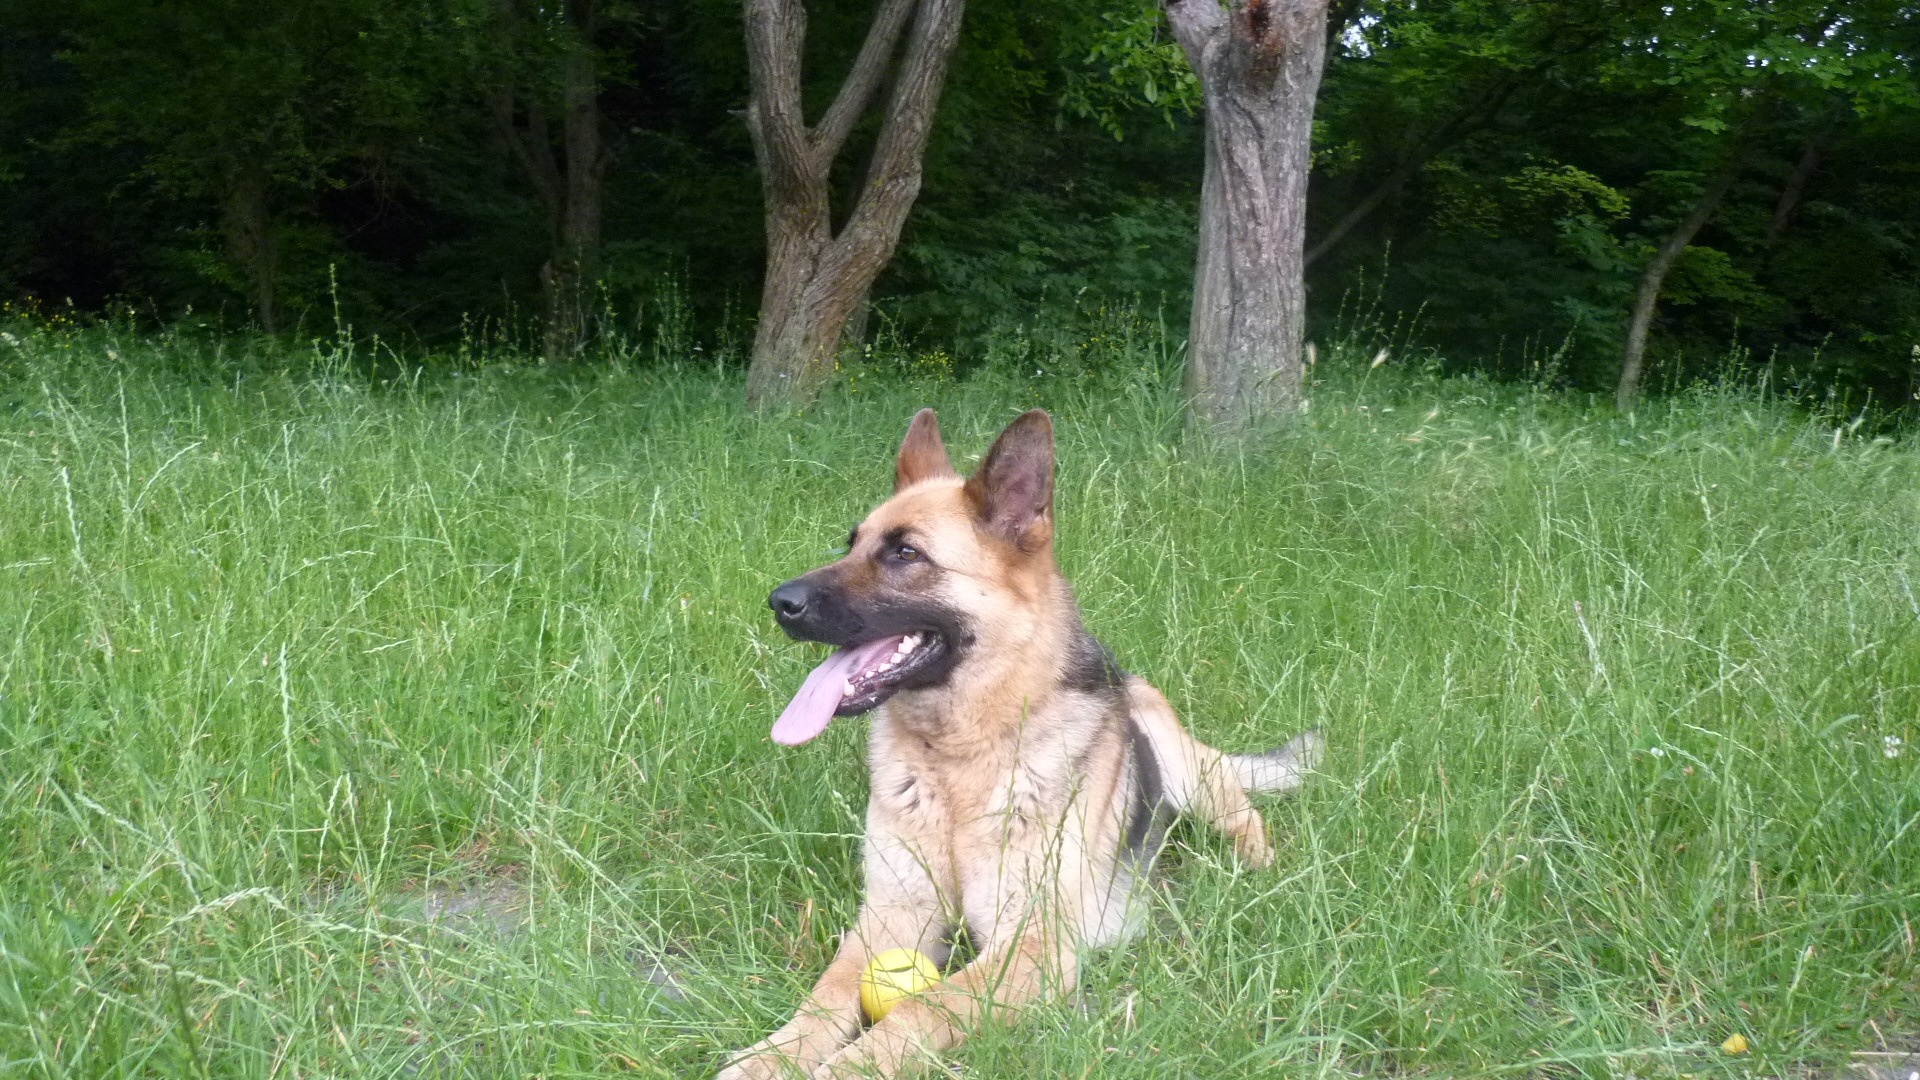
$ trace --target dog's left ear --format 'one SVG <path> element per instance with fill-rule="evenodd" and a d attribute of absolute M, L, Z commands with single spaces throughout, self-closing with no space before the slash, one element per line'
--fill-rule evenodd
<path fill-rule="evenodd" d="M 951 465 L 941 438 L 934 410 L 925 407 L 915 415 L 902 442 L 896 461 L 896 493 L 915 483 L 934 478 L 952 477 L 957 475 Z"/>
<path fill-rule="evenodd" d="M 992 531 L 1025 550 L 1034 550 L 1051 540 L 1054 460 L 1053 431 L 1049 415 L 1036 408 L 1021 415 L 999 434 L 976 472 L 967 480 L 964 490 L 979 520 Z"/>

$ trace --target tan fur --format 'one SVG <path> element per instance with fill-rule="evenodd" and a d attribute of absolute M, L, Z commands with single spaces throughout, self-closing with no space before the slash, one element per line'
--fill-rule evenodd
<path fill-rule="evenodd" d="M 1084 636 L 1069 588 L 1055 567 L 1051 546 L 1051 429 L 1046 426 L 1046 488 L 1031 521 L 995 502 L 996 492 L 953 474 L 928 412 L 915 419 L 896 466 L 896 492 L 859 526 L 857 543 L 837 567 L 848 590 L 883 588 L 869 545 L 893 528 L 907 528 L 939 572 L 918 581 L 972 620 L 978 638 L 945 685 L 900 692 L 873 712 L 868 756 L 872 782 L 866 822 L 864 905 L 815 989 L 790 1022 L 734 1059 L 720 1078 L 894 1076 L 950 1047 L 988 1010 L 1005 1011 L 1074 986 L 1078 947 L 1114 944 L 1136 928 L 1136 872 L 1124 852 L 1130 803 L 1136 796 L 1130 721 L 1152 747 L 1165 802 L 1175 811 L 1189 811 L 1229 835 L 1243 860 L 1264 867 L 1272 857 L 1261 818 L 1218 751 L 1191 738 L 1159 691 L 1134 675 L 1108 691 L 1083 691 L 1062 683 L 1077 636 Z M 944 963 L 951 929 L 964 924 L 977 957 L 864 1032 L 856 987 L 868 957 L 888 948 L 914 947 Z"/>

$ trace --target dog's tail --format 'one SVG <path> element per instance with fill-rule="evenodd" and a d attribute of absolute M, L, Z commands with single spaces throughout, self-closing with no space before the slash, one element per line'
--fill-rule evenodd
<path fill-rule="evenodd" d="M 1318 729 L 1305 732 L 1278 748 L 1254 754 L 1221 754 L 1244 790 L 1250 793 L 1271 793 L 1291 791 L 1302 784 L 1305 773 L 1316 768 L 1324 756 L 1325 742 Z"/>

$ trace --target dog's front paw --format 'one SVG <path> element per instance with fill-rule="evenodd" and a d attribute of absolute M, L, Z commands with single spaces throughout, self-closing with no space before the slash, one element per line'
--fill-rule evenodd
<path fill-rule="evenodd" d="M 772 1039 L 768 1039 L 735 1053 L 724 1068 L 716 1075 L 715 1080 L 783 1080 L 806 1077 L 808 1069 L 773 1045 Z"/>
<path fill-rule="evenodd" d="M 1240 859 L 1255 868 L 1266 868 L 1272 864 L 1274 855 L 1262 824 L 1257 817 L 1252 826 L 1234 837 L 1235 850 Z"/>
<path fill-rule="evenodd" d="M 811 1074 L 811 1080 L 888 1080 L 921 1071 L 918 1067 L 936 1061 L 931 1053 L 901 1032 L 880 1024 L 832 1056 Z"/>
<path fill-rule="evenodd" d="M 836 1054 L 811 1073 L 809 1080 L 882 1080 L 892 1074 L 883 1070 L 880 1065 L 860 1042 L 856 1041 Z"/>

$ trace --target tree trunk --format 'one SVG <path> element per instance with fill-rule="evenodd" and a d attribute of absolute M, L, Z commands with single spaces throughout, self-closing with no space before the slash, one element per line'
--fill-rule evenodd
<path fill-rule="evenodd" d="M 1302 392 L 1305 302 L 1304 267 L 1305 208 L 1314 104 L 1325 58 L 1327 0 L 1235 0 L 1229 9 L 1213 0 L 1167 0 L 1166 15 L 1202 87 L 1207 115 L 1199 245 L 1186 374 L 1191 420 L 1231 433 L 1297 412 Z"/>
<path fill-rule="evenodd" d="M 1770 246 L 1779 241 L 1804 195 L 1806 186 L 1818 166 L 1822 141 L 1818 136 L 1807 141 L 1801 156 L 1787 178 L 1777 202 L 1765 236 L 1765 243 Z"/>
<path fill-rule="evenodd" d="M 1737 152 L 1729 156 L 1719 172 L 1709 183 L 1688 215 L 1662 243 L 1643 271 L 1630 318 L 1621 374 L 1616 393 L 1616 407 L 1623 411 L 1631 410 L 1639 396 L 1646 342 L 1664 280 L 1691 241 L 1716 210 L 1738 176 L 1742 156 Z"/>
<path fill-rule="evenodd" d="M 1222 173 L 1210 137 L 1204 144 L 1203 168 L 1194 289 L 1188 334 L 1184 379 L 1185 392 L 1192 398 L 1195 387 L 1216 384 L 1221 378 L 1215 369 L 1224 359 L 1230 334 L 1232 298 L 1227 263 L 1229 245 L 1220 238 L 1224 227 L 1224 198 Z"/>
<path fill-rule="evenodd" d="M 597 280 L 602 234 L 604 158 L 602 149 L 593 43 L 597 19 L 595 0 L 567 0 L 566 7 L 569 39 L 562 65 L 562 156 L 565 164 L 554 251 L 542 273 L 547 313 L 544 341 L 545 358 L 550 362 L 574 358 L 585 343 L 592 288 Z"/>
<path fill-rule="evenodd" d="M 561 64 L 561 122 L 559 147 L 554 145 L 545 102 L 531 94 L 522 107 L 511 87 L 499 87 L 491 101 L 495 128 L 536 193 L 549 221 L 550 255 L 539 271 L 544 317 L 542 329 L 543 356 L 550 362 L 575 357 L 585 343 L 592 288 L 597 278 L 602 245 L 605 159 L 599 111 L 597 71 L 593 42 L 597 29 L 597 0 L 565 0 L 565 42 Z M 497 10 L 509 51 L 539 22 L 514 0 L 499 0 Z"/>
<path fill-rule="evenodd" d="M 745 0 L 751 88 L 747 119 L 763 181 L 768 251 L 761 306 L 746 391 L 747 404 L 755 411 L 808 402 L 830 374 L 849 317 L 862 305 L 875 278 L 891 256 L 920 185 L 922 159 L 943 80 L 958 34 L 964 0 L 881 0 L 865 43 L 830 108 L 811 129 L 802 116 L 800 63 L 805 33 L 805 12 L 800 0 Z M 838 234 L 832 227 L 827 183 L 834 159 L 894 63 L 895 51 L 901 52 L 886 112 L 861 192 Z"/>
<path fill-rule="evenodd" d="M 278 250 L 273 233 L 268 189 L 269 179 L 264 170 L 254 167 L 242 167 L 234 172 L 229 182 L 223 208 L 223 228 L 230 256 L 242 269 L 248 278 L 255 318 L 266 333 L 276 333 L 279 328 L 278 294 L 279 282 Z"/>
<path fill-rule="evenodd" d="M 839 349 L 859 350 L 867 341 L 871 311 L 871 284 L 858 296 L 850 310 L 839 338 Z"/>

